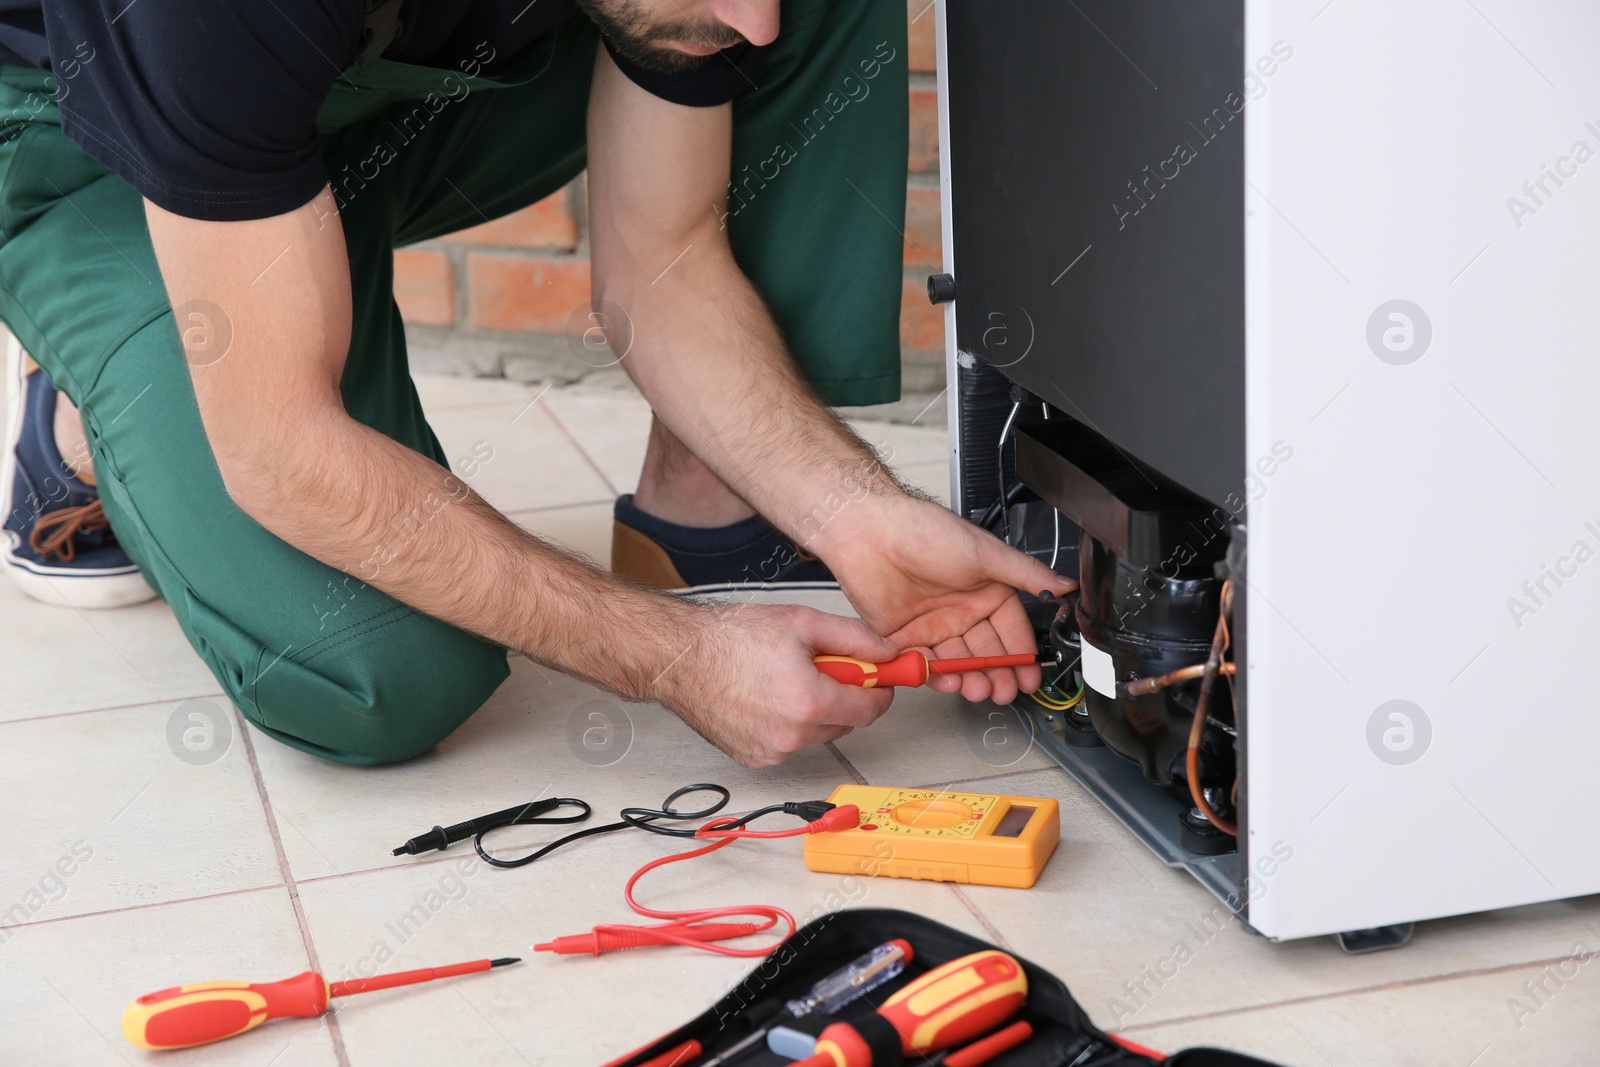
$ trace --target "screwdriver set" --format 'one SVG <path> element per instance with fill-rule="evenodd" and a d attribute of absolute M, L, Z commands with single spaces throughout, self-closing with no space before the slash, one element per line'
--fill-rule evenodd
<path fill-rule="evenodd" d="M 993 945 L 914 913 L 885 909 L 857 909 L 821 917 L 801 929 L 753 973 L 698 1018 L 605 1067 L 887 1067 L 981 1067 L 1133 1067 L 1164 1062 L 1162 1055 L 1098 1030 L 1055 976 Z M 1197 1067 L 1268 1067 L 1253 1060 L 1218 1052 L 1217 1057 L 1194 1061 Z"/>

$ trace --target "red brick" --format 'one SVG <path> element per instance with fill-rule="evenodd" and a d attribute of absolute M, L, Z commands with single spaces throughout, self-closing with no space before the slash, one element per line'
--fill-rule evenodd
<path fill-rule="evenodd" d="M 452 265 L 442 252 L 406 249 L 394 252 L 394 295 L 406 322 L 423 325 L 448 326 L 455 322 L 455 290 Z"/>
<path fill-rule="evenodd" d="M 909 57 L 908 62 L 909 69 L 914 72 L 933 72 L 936 68 L 935 20 L 936 14 L 933 0 L 907 0 Z"/>
<path fill-rule="evenodd" d="M 578 229 L 572 208 L 569 188 L 563 188 L 540 202 L 491 222 L 486 222 L 444 238 L 448 242 L 570 251 L 577 247 Z"/>
<path fill-rule="evenodd" d="M 585 259 L 472 252 L 467 260 L 470 326 L 486 329 L 556 333 L 564 332 L 574 310 L 590 306 L 589 262 Z"/>
<path fill-rule="evenodd" d="M 940 192 L 937 188 L 912 186 L 908 188 L 904 233 L 906 238 L 903 254 L 904 266 L 933 273 L 941 268 L 942 237 L 940 211 Z"/>
<path fill-rule="evenodd" d="M 935 91 L 927 89 L 911 89 L 910 94 L 910 144 L 909 171 L 915 173 L 937 173 L 939 161 L 937 108 Z"/>
<path fill-rule="evenodd" d="M 925 276 L 914 280 L 908 280 L 903 285 L 900 318 L 900 336 L 903 347 L 922 352 L 942 351 L 944 343 L 944 311 L 942 306 L 934 305 L 928 301 Z"/>

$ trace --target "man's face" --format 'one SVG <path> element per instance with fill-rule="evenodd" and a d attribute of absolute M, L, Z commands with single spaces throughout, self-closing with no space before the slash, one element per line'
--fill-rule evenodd
<path fill-rule="evenodd" d="M 577 0 L 584 13 L 606 34 L 615 50 L 642 67 L 667 74 L 703 65 L 718 51 L 748 40 L 758 44 L 770 43 L 777 33 L 777 0 Z"/>

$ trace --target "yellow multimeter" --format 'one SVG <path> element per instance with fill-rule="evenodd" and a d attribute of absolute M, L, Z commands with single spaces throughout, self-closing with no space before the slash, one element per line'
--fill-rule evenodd
<path fill-rule="evenodd" d="M 809 834 L 803 839 L 806 864 L 813 871 L 1028 888 L 1033 885 L 1060 838 L 1059 804 L 1054 799 L 846 784 L 836 788 L 828 800 L 835 805 L 854 804 L 861 810 L 857 827 L 838 832 Z"/>

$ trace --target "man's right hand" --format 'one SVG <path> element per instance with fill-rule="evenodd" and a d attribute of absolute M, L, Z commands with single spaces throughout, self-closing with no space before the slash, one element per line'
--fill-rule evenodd
<path fill-rule="evenodd" d="M 846 655 L 875 662 L 892 659 L 897 650 L 860 621 L 803 607 L 740 604 L 715 606 L 700 614 L 697 624 L 685 631 L 683 653 L 664 670 L 654 686 L 658 698 L 705 738 L 747 767 L 775 766 L 800 749 L 840 738 L 856 727 L 869 725 L 887 711 L 893 698 L 892 689 L 868 689 L 838 683 L 817 670 L 812 657 L 823 654 Z"/>

